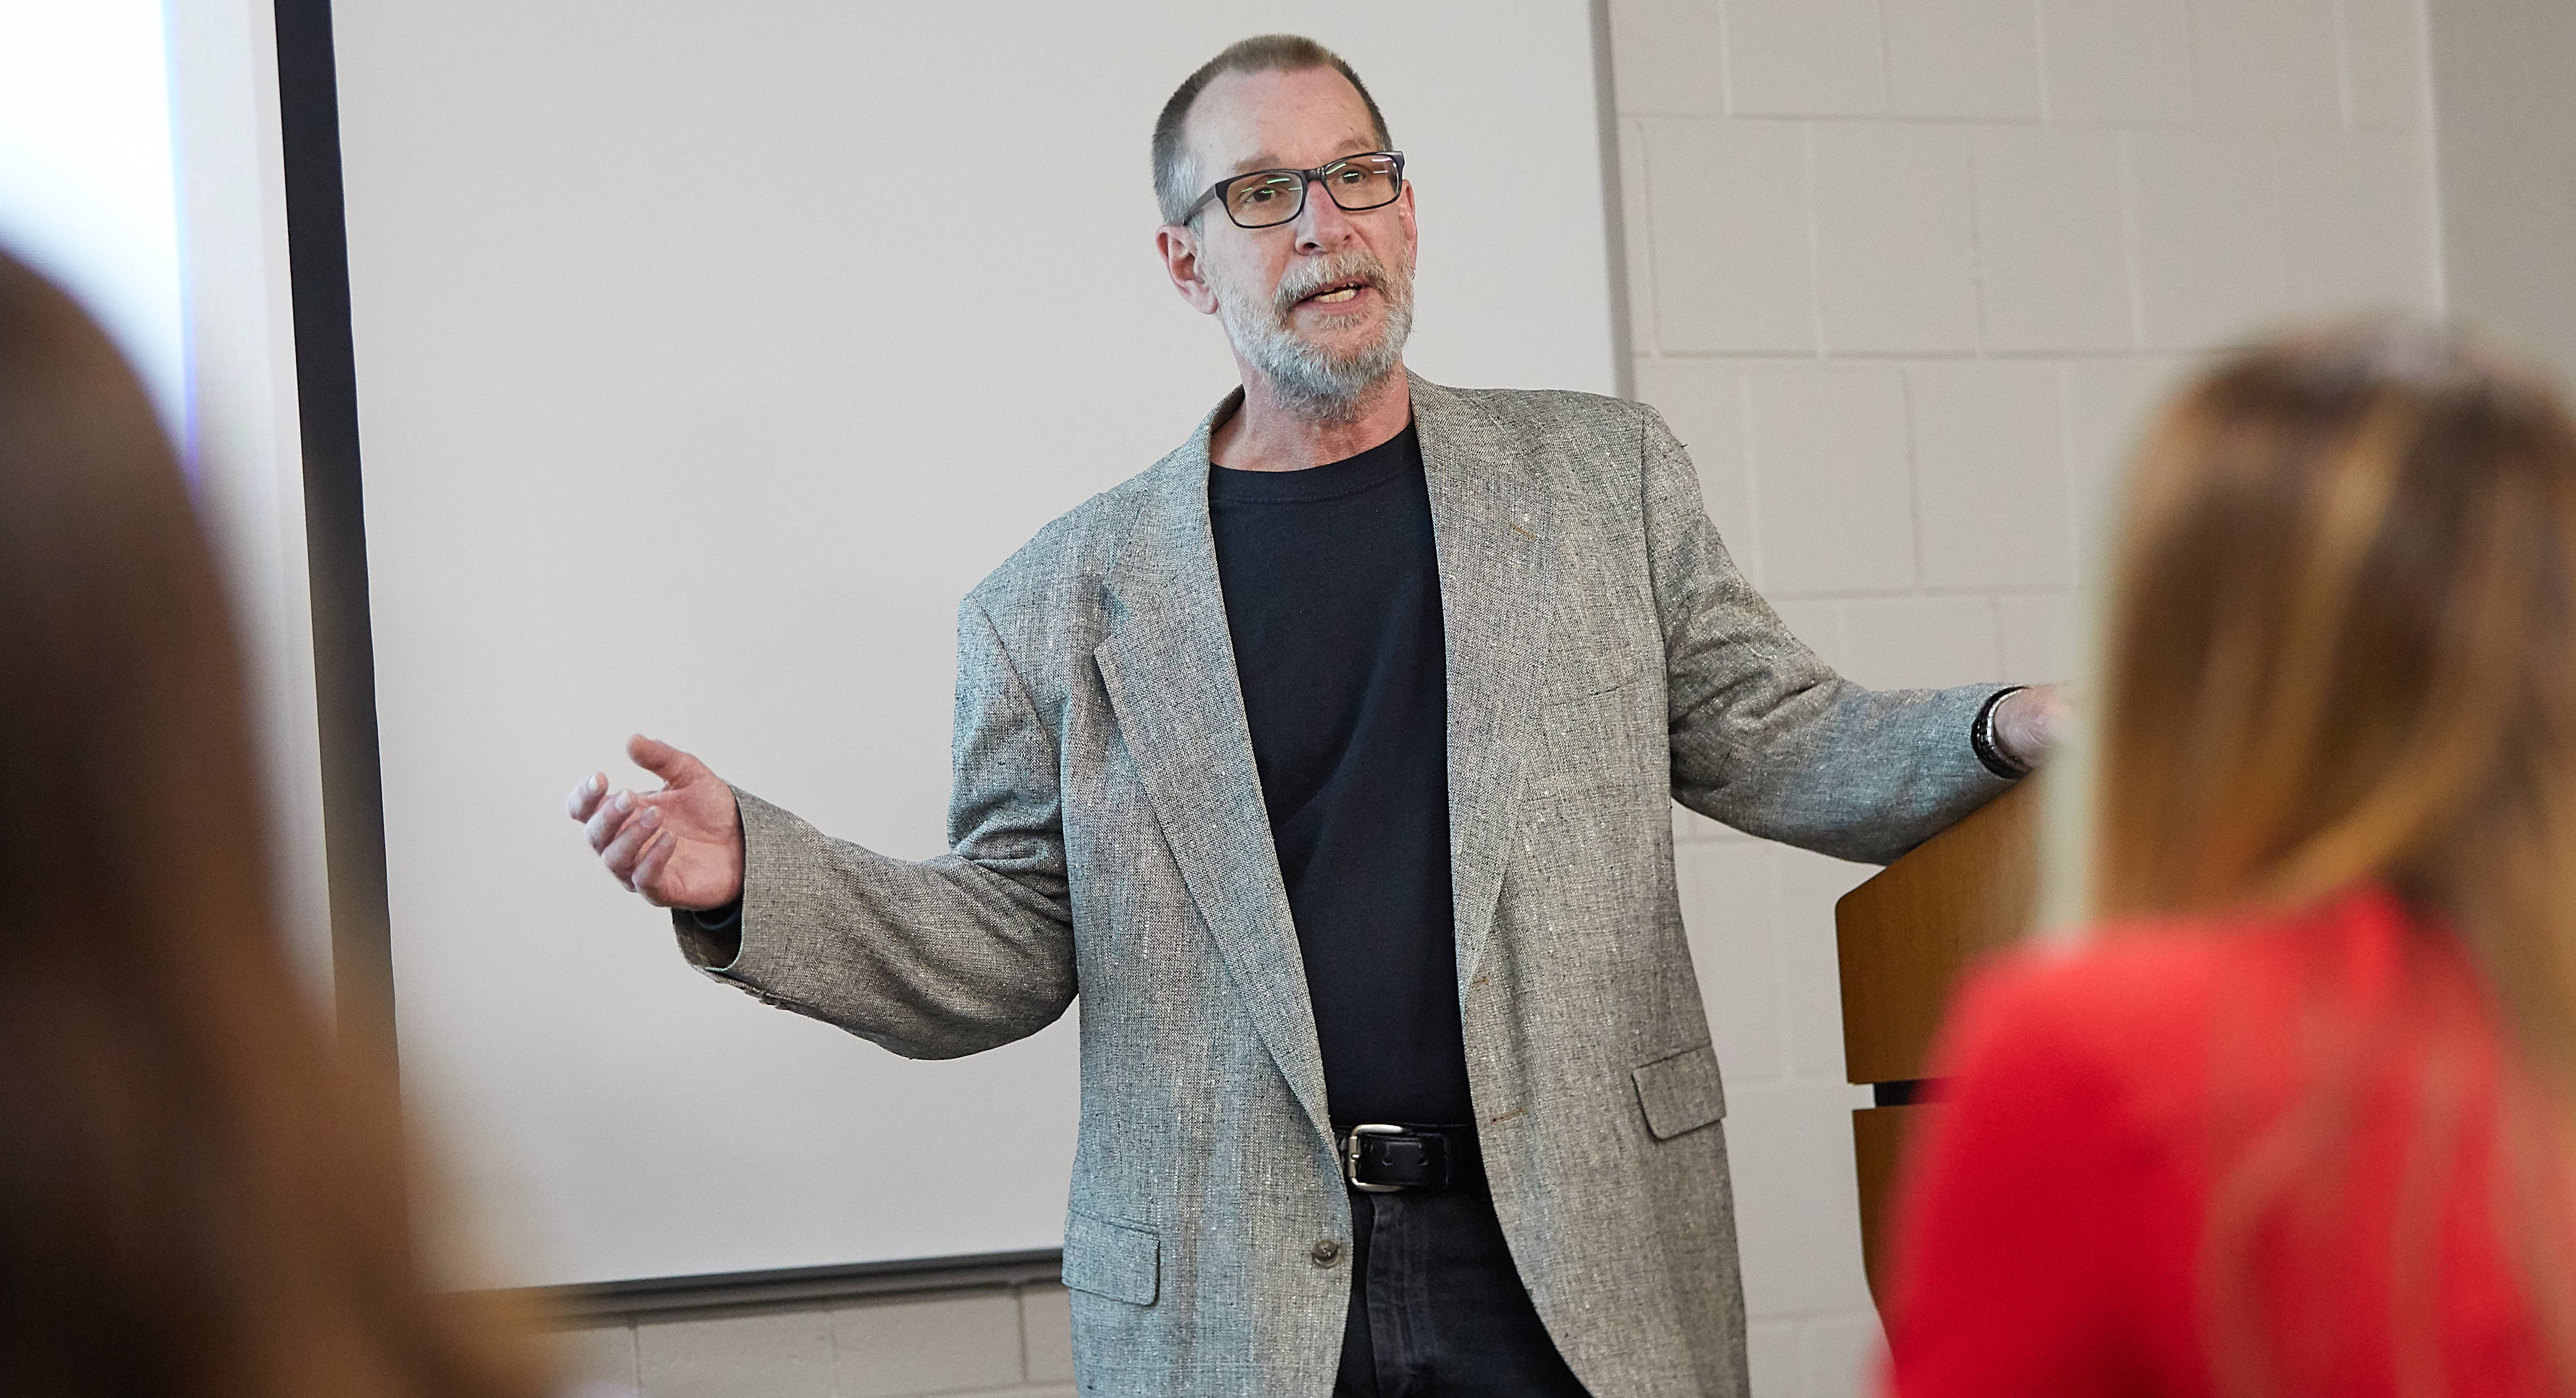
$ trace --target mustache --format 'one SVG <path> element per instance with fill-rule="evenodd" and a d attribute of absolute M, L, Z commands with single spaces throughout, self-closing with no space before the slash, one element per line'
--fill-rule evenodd
<path fill-rule="evenodd" d="M 1395 294 L 1392 279 L 1383 263 L 1369 251 L 1354 249 L 1290 271 L 1284 275 L 1274 294 L 1274 313 L 1282 324 L 1300 301 L 1335 283 L 1357 280 L 1391 299 Z"/>

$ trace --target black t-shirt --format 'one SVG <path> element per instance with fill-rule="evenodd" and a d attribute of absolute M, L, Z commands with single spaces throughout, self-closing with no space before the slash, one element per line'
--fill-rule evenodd
<path fill-rule="evenodd" d="M 1315 1014 L 1331 1112 L 1338 1123 L 1466 1124 L 1472 1120 L 1456 982 L 1446 766 L 1446 658 L 1433 524 L 1418 437 L 1411 425 L 1391 441 L 1342 461 L 1290 473 L 1212 469 L 1209 490 L 1216 556 L 1250 734 Z"/>

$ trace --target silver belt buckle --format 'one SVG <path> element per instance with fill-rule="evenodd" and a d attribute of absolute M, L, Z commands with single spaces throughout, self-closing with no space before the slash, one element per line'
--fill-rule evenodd
<path fill-rule="evenodd" d="M 1346 1182 L 1352 1188 L 1371 1193 L 1399 1192 L 1406 1186 L 1365 1183 L 1359 1177 L 1363 1136 L 1391 1136 L 1407 1134 L 1398 1126 L 1382 1124 L 1362 1124 L 1351 1127 L 1343 1148 L 1343 1171 Z"/>

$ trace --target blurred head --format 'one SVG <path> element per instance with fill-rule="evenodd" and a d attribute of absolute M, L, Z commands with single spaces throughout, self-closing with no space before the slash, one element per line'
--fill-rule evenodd
<path fill-rule="evenodd" d="M 2450 914 L 2545 1062 L 2576 1068 L 2576 427 L 2545 382 L 2468 349 L 2433 324 L 2380 319 L 2264 343 L 2238 354 L 2194 384 L 2163 416 L 2138 460 L 2111 627 L 2094 886 L 2109 915 L 2303 902 L 2360 880 L 2382 879 Z"/>
<path fill-rule="evenodd" d="M 2530 1290 L 2562 1391 L 2576 1391 L 2576 1256 L 2569 1252 L 2570 1096 L 2576 1093 L 2576 426 L 2547 384 L 2418 321 L 2376 320 L 2278 339 L 2238 352 L 2192 386 L 2163 414 L 2138 459 L 2110 627 L 2092 875 L 2099 912 L 2115 917 L 2302 905 L 2359 882 L 2383 882 L 2426 911 L 2425 936 L 2457 935 L 2483 986 L 2464 995 L 2440 962 L 2419 962 L 2398 987 L 2430 1026 L 2415 1040 L 2336 1011 L 2312 994 L 2298 1011 L 2303 1095 L 2271 1117 L 2212 1104 L 2209 1147 L 2222 1167 L 2199 1244 L 2201 1305 L 2223 1392 L 2268 1395 L 2356 1338 L 2354 1317 L 2297 1312 L 2298 1287 L 2267 1299 L 2254 1289 L 2260 1256 L 2331 1263 L 2352 1222 L 2337 1211 L 2351 1177 L 2338 1154 L 2365 1092 L 2420 1089 L 2408 1179 L 2447 1179 L 2471 1129 L 2491 1132 L 2499 1184 L 2492 1221 Z M 2432 1278 L 2442 1192 L 2410 1189 L 2388 1240 L 2393 1276 Z M 2392 1315 L 2396 1351 L 2438 1392 L 2435 1283 L 2427 1279 Z M 2459 1065 L 2503 1046 L 2507 1073 L 2490 1120 L 2468 1121 Z M 2250 1084 L 2284 1065 L 2248 1061 L 2212 1043 L 2213 1090 L 2254 1101 Z M 2500 1005 L 2513 1043 L 2496 1045 L 2485 997 Z M 2283 1306 L 2278 1333 L 2266 1333 L 2265 1303 Z"/>
<path fill-rule="evenodd" d="M 1164 220 L 1157 242 L 1175 285 L 1194 308 L 1220 318 L 1247 379 L 1258 378 L 1295 412 L 1323 422 L 1353 414 L 1370 389 L 1398 371 L 1410 326 L 1416 241 L 1411 183 L 1398 178 L 1390 201 L 1353 211 L 1340 205 L 1372 201 L 1353 192 L 1385 179 L 1381 172 L 1343 166 L 1341 202 L 1313 183 L 1294 219 L 1262 226 L 1257 200 L 1283 209 L 1296 198 L 1295 182 L 1274 179 L 1201 202 L 1217 183 L 1262 171 L 1319 169 L 1348 157 L 1393 150 L 1382 115 L 1349 65 L 1308 39 L 1273 34 L 1236 43 L 1192 75 L 1169 100 L 1154 131 L 1154 173 Z"/>
<path fill-rule="evenodd" d="M 224 597 L 173 460 L 139 384 L 101 334 L 56 290 L 0 255 L 0 772 L 0 1146 L 0 1391 L 31 1394 L 518 1395 L 540 1386 L 424 1288 L 414 1268 L 396 1112 L 384 1078 L 336 1066 L 272 928 L 260 835 L 262 815 Z"/>

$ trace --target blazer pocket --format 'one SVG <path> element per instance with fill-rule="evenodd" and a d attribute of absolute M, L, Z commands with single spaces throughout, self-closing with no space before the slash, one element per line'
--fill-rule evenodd
<path fill-rule="evenodd" d="M 1725 1116 L 1725 1104 L 1719 1064 L 1712 1045 L 1704 1044 L 1646 1063 L 1631 1073 L 1649 1132 L 1657 1140 L 1669 1139 L 1719 1121 Z"/>
<path fill-rule="evenodd" d="M 1066 1287 L 1145 1307 L 1156 1303 L 1159 1290 L 1159 1237 L 1154 1232 L 1097 1218 L 1076 1209 L 1068 1212 L 1061 1279 Z"/>

